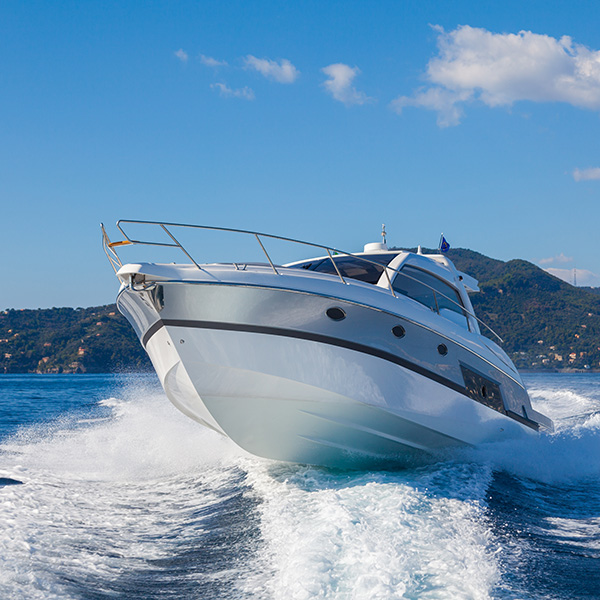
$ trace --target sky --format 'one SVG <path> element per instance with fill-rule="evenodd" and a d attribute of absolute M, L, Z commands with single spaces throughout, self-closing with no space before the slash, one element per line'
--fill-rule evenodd
<path fill-rule="evenodd" d="M 366 242 L 378 241 L 385 222 L 389 245 L 436 247 L 442 231 L 451 246 L 468 248 L 501 260 L 524 258 L 571 282 L 576 268 L 578 285 L 600 286 L 599 218 L 600 206 L 600 3 L 536 1 L 254 1 L 3 1 L 0 5 L 0 309 L 95 306 L 113 302 L 119 285 L 101 247 L 100 222 L 104 223 L 112 240 L 121 239 L 114 223 L 120 219 L 166 221 L 256 230 L 358 252 Z M 198 262 L 260 259 L 246 239 L 183 233 Z M 167 260 L 150 246 L 121 249 L 122 262 Z M 276 262 L 305 258 L 313 253 L 278 247 L 272 249 Z M 159 231 L 150 227 L 142 239 L 162 241 Z"/>

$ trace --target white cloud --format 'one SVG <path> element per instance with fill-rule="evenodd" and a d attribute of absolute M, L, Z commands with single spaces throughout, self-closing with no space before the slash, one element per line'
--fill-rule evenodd
<path fill-rule="evenodd" d="M 189 56 L 187 52 L 182 49 L 177 50 L 179 51 L 174 52 L 174 54 L 177 58 L 183 62 L 187 62 L 189 58 Z"/>
<path fill-rule="evenodd" d="M 229 88 L 226 84 L 222 83 L 213 83 L 210 87 L 219 91 L 220 96 L 229 98 L 230 97 L 240 98 L 248 100 L 254 100 L 255 96 L 253 90 L 246 86 L 243 88 L 235 89 Z"/>
<path fill-rule="evenodd" d="M 562 253 L 553 257 L 543 258 L 538 261 L 540 265 L 549 264 L 564 264 L 572 262 L 574 258 L 566 256 L 564 253 Z"/>
<path fill-rule="evenodd" d="M 409 106 L 419 107 L 437 111 L 438 115 L 437 120 L 437 124 L 441 127 L 446 127 L 458 125 L 463 114 L 462 108 L 458 106 L 458 102 L 469 100 L 469 93 L 459 93 L 439 87 L 431 87 L 431 88 L 420 90 L 411 97 L 399 97 L 391 102 L 390 105 L 399 115 L 404 107 Z"/>
<path fill-rule="evenodd" d="M 416 106 L 438 111 L 440 126 L 457 125 L 462 111 L 456 104 L 478 99 L 490 107 L 506 106 L 522 100 L 537 102 L 564 102 L 580 108 L 600 110 L 600 53 L 573 42 L 570 37 L 564 36 L 559 39 L 526 31 L 515 34 L 500 34 L 464 25 L 448 33 L 437 26 L 439 55 L 429 61 L 426 76 L 430 86 L 409 97 L 402 95 L 392 102 L 391 107 L 399 113 L 406 106 Z"/>
<path fill-rule="evenodd" d="M 576 168 L 573 172 L 573 177 L 576 182 L 587 180 L 600 180 L 600 168 L 596 167 L 597 168 L 592 168 L 582 169 Z"/>
<path fill-rule="evenodd" d="M 351 104 L 361 105 L 374 100 L 362 92 L 356 90 L 351 84 L 360 71 L 358 67 L 353 68 L 345 64 L 340 63 L 336 63 L 320 69 L 329 78 L 322 84 L 328 92 L 337 100 L 347 105 L 353 105 Z"/>
<path fill-rule="evenodd" d="M 577 269 L 576 272 L 577 286 L 589 287 L 600 287 L 600 276 L 588 270 L 581 269 Z M 547 268 L 545 271 L 568 283 L 573 284 L 574 278 L 574 269 Z"/>
<path fill-rule="evenodd" d="M 292 83 L 297 79 L 300 73 L 292 63 L 286 59 L 282 59 L 278 62 L 270 59 L 260 59 L 251 55 L 247 55 L 244 60 L 246 68 L 257 71 L 267 78 L 272 79 L 278 82 L 287 84 Z"/>
<path fill-rule="evenodd" d="M 207 66 L 215 68 L 228 66 L 228 63 L 225 61 L 220 61 L 212 57 L 207 56 L 203 54 L 200 54 L 199 58 L 202 63 Z"/>

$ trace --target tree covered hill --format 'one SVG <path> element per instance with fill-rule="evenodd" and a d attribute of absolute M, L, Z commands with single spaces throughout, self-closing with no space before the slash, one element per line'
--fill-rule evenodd
<path fill-rule="evenodd" d="M 126 370 L 142 371 L 151 369 L 150 361 L 128 322 L 117 310 L 115 305 L 82 309 L 60 308 L 29 310 L 7 310 L 0 313 L 0 373 L 102 373 Z"/>
<path fill-rule="evenodd" d="M 476 314 L 504 339 L 503 347 L 519 368 L 526 369 L 550 368 L 555 369 L 568 368 L 600 370 L 600 296 L 595 290 L 575 287 L 553 276 L 529 262 L 517 259 L 506 262 L 492 259 L 470 250 L 454 249 L 449 251 L 448 255 L 458 269 L 479 279 L 481 292 L 471 296 Z"/>
<path fill-rule="evenodd" d="M 482 291 L 471 296 L 476 314 L 504 339 L 503 347 L 519 368 L 532 370 L 549 369 L 587 369 L 600 370 L 600 296 L 597 289 L 573 287 L 524 260 L 499 261 L 467 249 L 451 249 L 448 255 L 458 269 L 478 279 Z M 7 310 L 0 313 L 0 373 L 96 373 L 129 370 L 150 370 L 151 366 L 146 354 L 130 326 L 113 305 L 82 309 L 62 308 L 30 310 Z"/>

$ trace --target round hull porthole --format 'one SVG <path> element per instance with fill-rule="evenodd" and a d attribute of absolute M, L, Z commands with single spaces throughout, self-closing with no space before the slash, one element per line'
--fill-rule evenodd
<path fill-rule="evenodd" d="M 331 307 L 326 310 L 326 315 L 331 319 L 335 321 L 340 321 L 345 319 L 346 315 L 345 311 L 339 307 Z"/>
<path fill-rule="evenodd" d="M 406 332 L 403 326 L 401 325 L 396 325 L 391 330 L 394 336 L 398 338 L 402 338 L 405 336 Z"/>

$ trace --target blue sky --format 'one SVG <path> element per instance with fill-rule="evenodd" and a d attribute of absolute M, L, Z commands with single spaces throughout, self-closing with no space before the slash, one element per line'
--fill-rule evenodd
<path fill-rule="evenodd" d="M 174 221 L 253 229 L 319 242 L 351 251 L 378 239 L 382 222 L 386 224 L 389 244 L 436 246 L 442 230 L 453 246 L 467 247 L 499 259 L 524 258 L 569 277 L 576 266 L 579 284 L 600 285 L 599 221 L 600 167 L 600 3 L 594 2 L 189 2 L 6 2 L 0 3 L 0 236 L 1 266 L 0 309 L 100 305 L 113 301 L 118 285 L 101 250 L 99 223 L 104 222 L 115 239 L 114 223 L 118 218 Z M 199 260 L 244 259 L 247 248 L 235 237 L 224 247 L 210 237 L 193 246 Z M 141 260 L 144 256 L 123 250 L 123 260 Z"/>

